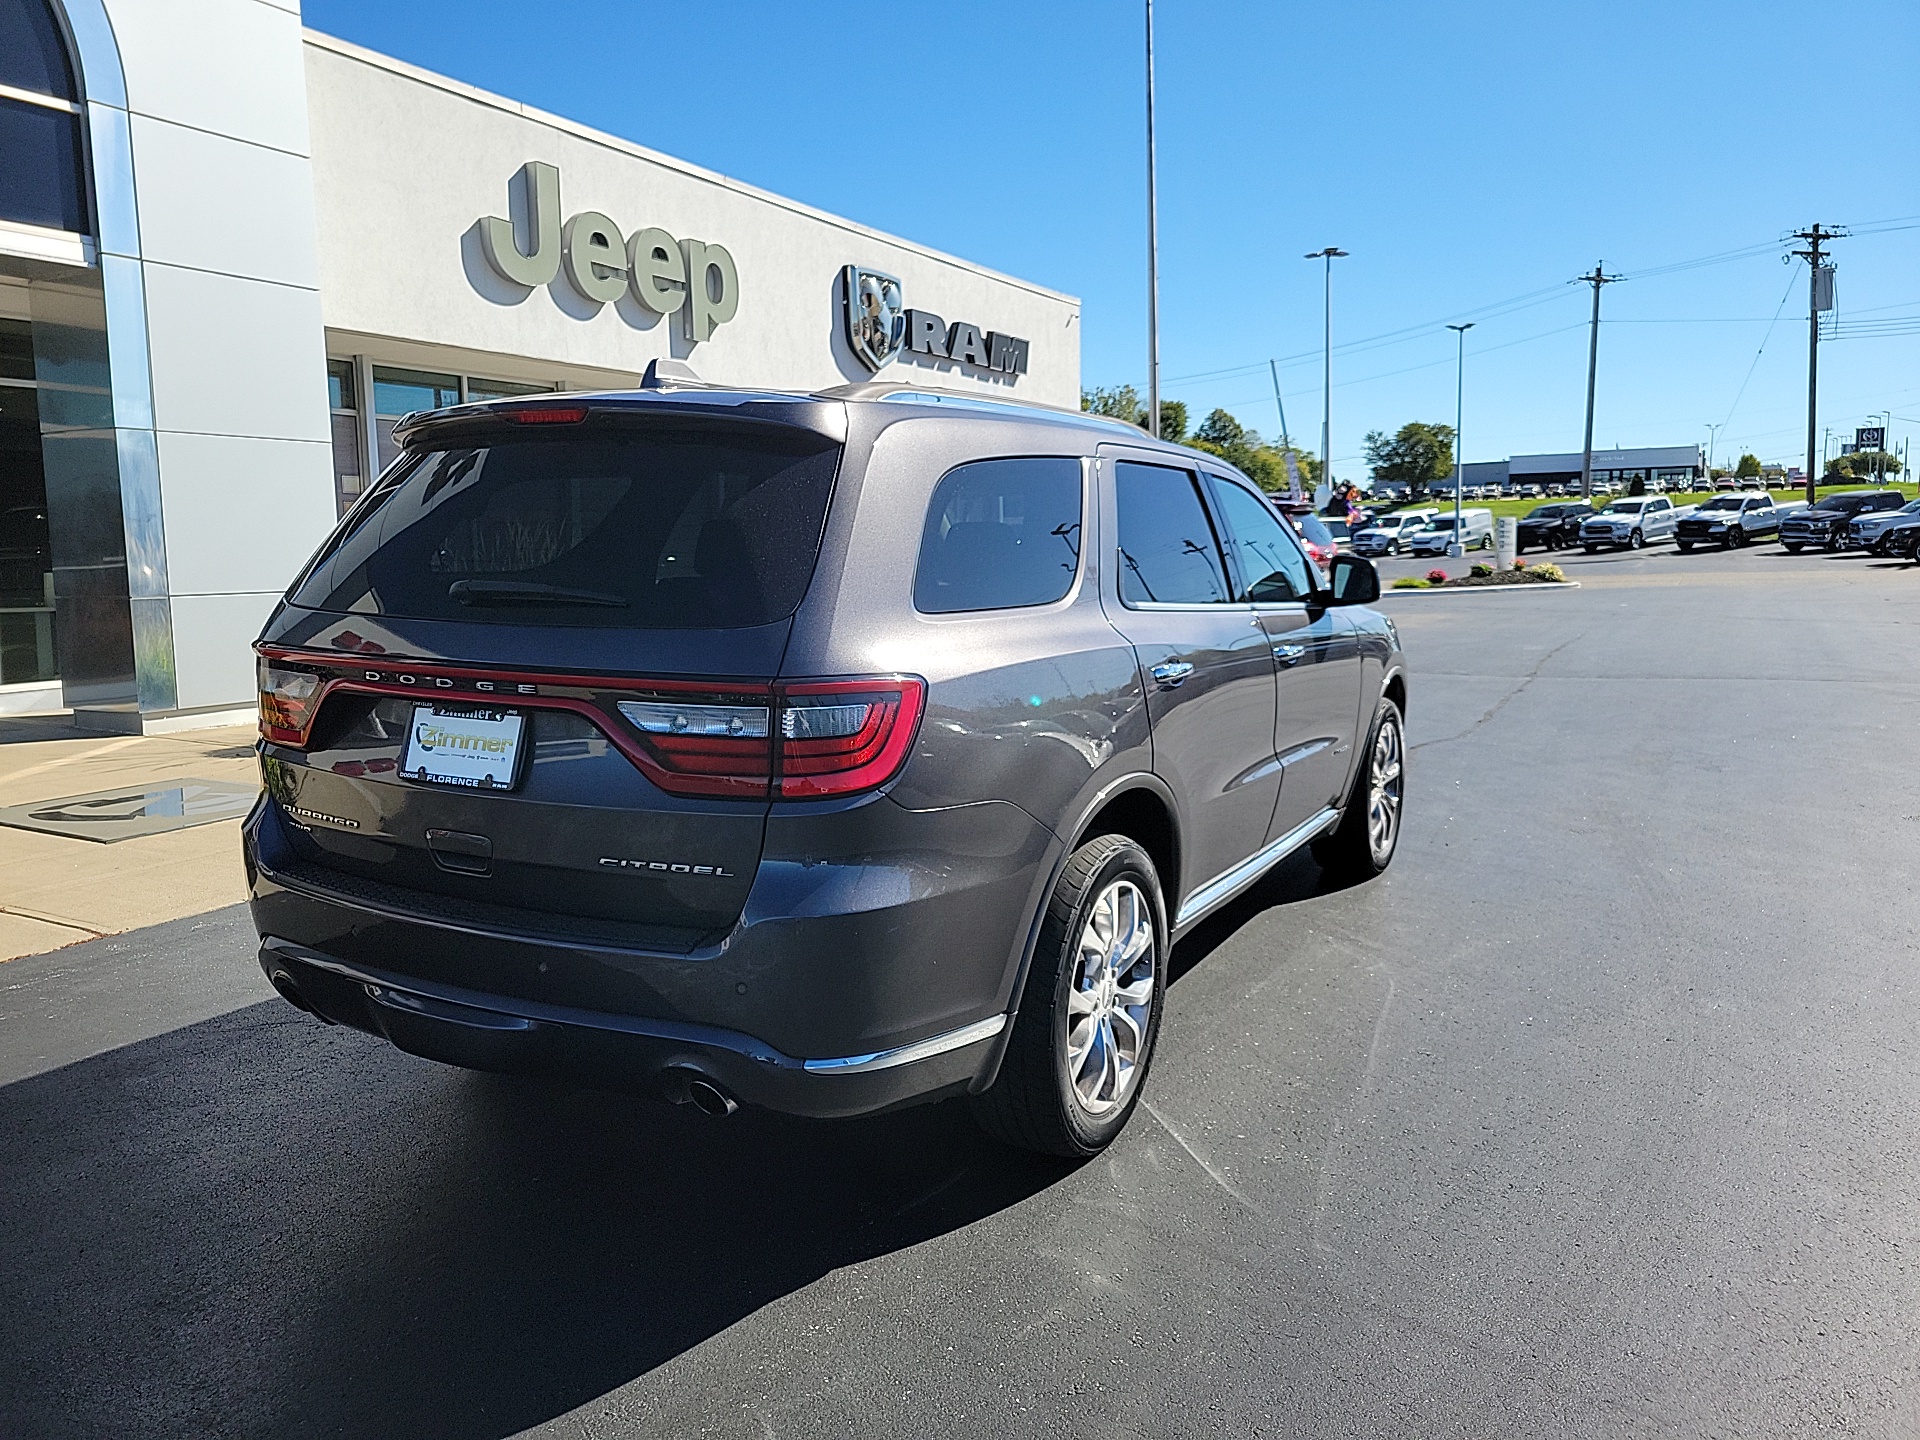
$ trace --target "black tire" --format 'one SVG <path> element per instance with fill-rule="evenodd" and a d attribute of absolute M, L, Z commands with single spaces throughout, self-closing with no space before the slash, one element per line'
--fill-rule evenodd
<path fill-rule="evenodd" d="M 1795 554 L 1800 553 L 1803 547 L 1800 543 L 1783 542 L 1783 547 L 1788 553 Z"/>
<path fill-rule="evenodd" d="M 1591 544 L 1587 544 L 1582 546 L 1585 553 L 1590 556 L 1596 554 L 1599 548 L 1598 545 Z"/>
<path fill-rule="evenodd" d="M 1403 815 L 1406 751 L 1403 716 L 1393 700 L 1383 696 L 1379 703 L 1337 827 L 1312 841 L 1313 854 L 1324 873 L 1341 882 L 1357 882 L 1374 878 L 1388 867 L 1397 849 Z M 1391 726 L 1394 772 L 1390 798 L 1391 813 L 1384 850 L 1376 845 L 1372 825 L 1374 769 L 1385 728 Z"/>
<path fill-rule="evenodd" d="M 1644 548 L 1645 542 L 1642 532 L 1636 529 L 1629 534 L 1628 549 L 1637 550 Z"/>
<path fill-rule="evenodd" d="M 1129 837 L 1108 834 L 1087 841 L 1070 857 L 1050 897 L 1005 1054 L 993 1085 L 970 1101 L 975 1121 L 989 1134 L 1013 1147 L 1075 1159 L 1097 1155 L 1122 1131 L 1144 1088 L 1163 1011 L 1170 940 L 1161 885 L 1151 858 Z M 1129 882 L 1145 901 L 1151 917 L 1151 997 L 1143 1041 L 1137 1046 L 1130 1082 L 1116 1105 L 1097 1113 L 1083 1103 L 1068 1074 L 1070 993 L 1079 977 L 1080 941 L 1096 902 L 1120 882 Z"/>
<path fill-rule="evenodd" d="M 1693 547 L 1692 541 L 1676 540 L 1677 549 L 1682 553 L 1690 553 Z"/>
<path fill-rule="evenodd" d="M 1729 529 L 1726 534 L 1725 542 L 1728 549 L 1745 547 L 1746 537 L 1744 532 L 1741 528 L 1736 526 Z"/>

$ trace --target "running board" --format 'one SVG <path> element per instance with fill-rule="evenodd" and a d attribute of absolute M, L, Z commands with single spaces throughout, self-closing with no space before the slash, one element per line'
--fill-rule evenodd
<path fill-rule="evenodd" d="M 1183 929 L 1252 885 L 1271 867 L 1325 830 L 1339 818 L 1340 810 L 1327 807 L 1236 866 L 1194 891 L 1182 904 L 1175 920 L 1174 929 Z"/>

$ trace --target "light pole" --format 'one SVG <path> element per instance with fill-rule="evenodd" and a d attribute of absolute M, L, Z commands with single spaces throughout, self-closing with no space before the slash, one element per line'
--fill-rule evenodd
<path fill-rule="evenodd" d="M 1457 337 L 1457 371 L 1454 481 L 1454 517 L 1453 538 L 1448 547 L 1449 556 L 1464 555 L 1464 546 L 1460 539 L 1461 529 L 1461 501 L 1464 461 L 1463 436 L 1462 432 L 1463 414 L 1464 333 L 1473 327 L 1474 321 L 1463 324 L 1450 324 L 1446 327 L 1455 332 Z"/>
<path fill-rule="evenodd" d="M 1154 118 L 1153 11 L 1152 0 L 1145 0 L 1146 120 L 1147 164 L 1147 201 L 1149 240 L 1148 266 L 1149 396 L 1149 433 L 1156 439 L 1160 438 L 1160 388 L 1157 310 L 1157 191 Z"/>
<path fill-rule="evenodd" d="M 1323 428 L 1321 454 L 1321 483 L 1331 486 L 1330 461 L 1331 293 L 1331 259 L 1345 257 L 1350 253 L 1329 245 L 1318 252 L 1310 252 L 1304 258 L 1322 258 L 1325 264 L 1324 342 L 1323 403 Z"/>
<path fill-rule="evenodd" d="M 1721 422 L 1717 424 L 1709 422 L 1705 426 L 1709 431 L 1710 436 L 1707 460 L 1707 479 L 1711 482 L 1711 475 L 1717 430 L 1723 427 L 1726 422 Z"/>

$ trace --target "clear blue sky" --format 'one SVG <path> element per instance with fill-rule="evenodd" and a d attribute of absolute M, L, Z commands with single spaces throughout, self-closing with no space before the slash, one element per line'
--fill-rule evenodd
<path fill-rule="evenodd" d="M 1848 428 L 1891 408 L 1896 437 L 1920 431 L 1920 13 L 1913 0 L 1841 0 L 1821 6 L 1693 0 L 1579 6 L 1531 2 L 1289 5 L 1220 0 L 1157 3 L 1163 392 L 1202 413 L 1219 404 L 1268 435 L 1279 428 L 1264 361 L 1278 356 L 1292 435 L 1313 447 L 1320 431 L 1321 274 L 1302 254 L 1332 243 L 1353 253 L 1335 265 L 1334 470 L 1358 477 L 1363 433 L 1454 415 L 1453 320 L 1468 319 L 1467 458 L 1580 447 L 1589 292 L 1564 281 L 1599 262 L 1631 278 L 1605 295 L 1596 444 L 1692 443 L 1724 420 L 1716 451 L 1794 462 L 1804 447 L 1806 267 L 1782 265 L 1778 236 L 1812 221 L 1882 227 L 1838 244 L 1841 317 L 1854 325 L 1917 316 L 1908 330 L 1822 345 L 1822 427 Z M 307 24 L 866 223 L 1083 297 L 1085 383 L 1145 383 L 1144 161 L 1140 3 L 1068 1 L 945 4 L 395 4 L 388 0 L 306 0 Z M 1664 266 L 1758 246 L 1751 257 L 1653 275 Z"/>

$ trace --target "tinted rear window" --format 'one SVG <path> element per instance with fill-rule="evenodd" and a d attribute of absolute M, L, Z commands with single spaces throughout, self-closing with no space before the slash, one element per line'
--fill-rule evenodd
<path fill-rule="evenodd" d="M 697 429 L 667 426 L 586 436 L 518 436 L 425 453 L 390 476 L 356 522 L 291 597 L 294 604 L 323 610 L 466 622 L 641 628 L 711 629 L 763 625 L 790 616 L 802 598 L 815 566 L 839 448 L 807 431 L 770 429 L 717 432 L 710 424 Z"/>
<path fill-rule="evenodd" d="M 1075 458 L 1036 457 L 983 461 L 962 465 L 941 479 L 930 502 L 915 577 L 915 608 L 924 613 L 945 613 L 1044 605 L 1064 598 L 1077 571 L 1081 528 L 1081 465 Z"/>

